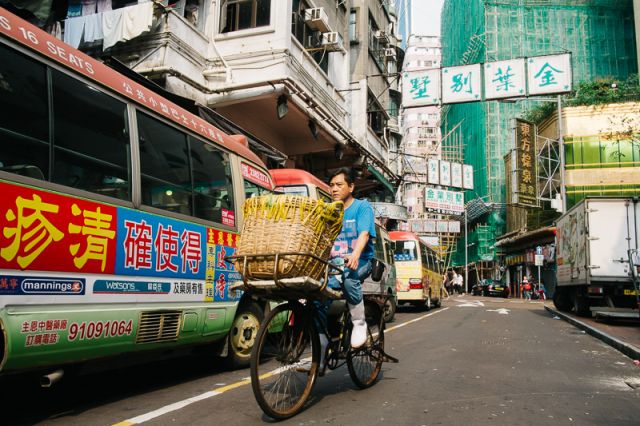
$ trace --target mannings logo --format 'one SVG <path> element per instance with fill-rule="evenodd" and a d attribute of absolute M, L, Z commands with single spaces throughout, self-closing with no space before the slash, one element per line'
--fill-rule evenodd
<path fill-rule="evenodd" d="M 21 283 L 21 289 L 24 294 L 36 294 L 59 295 L 79 295 L 84 294 L 85 284 L 84 279 L 68 279 L 46 278 L 26 278 Z"/>

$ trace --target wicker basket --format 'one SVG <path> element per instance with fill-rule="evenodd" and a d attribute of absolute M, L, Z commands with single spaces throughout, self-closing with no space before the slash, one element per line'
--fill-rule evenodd
<path fill-rule="evenodd" d="M 267 195 L 248 199 L 244 205 L 244 223 L 235 256 L 263 254 L 268 255 L 279 253 L 297 253 L 312 254 L 327 261 L 334 241 L 342 229 L 343 202 L 327 203 L 321 200 L 314 200 L 307 197 L 288 195 Z M 310 256 L 287 255 L 280 257 L 277 270 L 277 278 L 289 278 L 307 276 L 317 280 L 324 274 L 324 264 Z M 242 262 L 237 260 L 235 264 L 236 269 L 247 279 L 272 279 L 276 271 L 274 255 L 250 259 L 244 271 Z"/>

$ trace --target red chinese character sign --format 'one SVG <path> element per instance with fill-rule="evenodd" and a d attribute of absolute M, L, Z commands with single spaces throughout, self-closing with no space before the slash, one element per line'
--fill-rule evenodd
<path fill-rule="evenodd" d="M 0 189 L 3 195 L 3 202 L 0 208 L 0 223 L 2 227 L 0 238 L 0 267 L 8 269 L 79 272 L 113 274 L 116 252 L 117 208 L 20 186 L 0 182 Z"/>

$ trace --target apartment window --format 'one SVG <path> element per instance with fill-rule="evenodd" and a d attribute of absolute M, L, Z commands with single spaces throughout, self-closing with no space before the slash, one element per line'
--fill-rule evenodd
<path fill-rule="evenodd" d="M 375 36 L 377 35 L 379 29 L 373 17 L 369 15 L 368 27 L 369 41 L 369 53 L 376 63 L 377 63 L 381 70 L 385 70 L 384 63 L 383 53 L 384 51 L 384 46 L 382 43 L 380 38 Z"/>
<path fill-rule="evenodd" d="M 393 90 L 394 91 L 390 90 L 390 98 L 389 115 L 393 117 L 398 117 L 401 103 L 401 93 Z"/>
<path fill-rule="evenodd" d="M 367 108 L 368 124 L 371 128 L 376 134 L 382 134 L 387 121 L 385 112 L 382 106 L 373 94 L 369 91 L 368 96 Z"/>
<path fill-rule="evenodd" d="M 357 43 L 359 42 L 357 29 L 357 11 L 356 9 L 352 9 L 350 13 L 349 22 L 349 37 L 350 43 Z"/>
<path fill-rule="evenodd" d="M 226 33 L 240 30 L 270 25 L 270 12 L 271 0 L 227 0 L 222 2 L 221 11 L 221 33 Z"/>

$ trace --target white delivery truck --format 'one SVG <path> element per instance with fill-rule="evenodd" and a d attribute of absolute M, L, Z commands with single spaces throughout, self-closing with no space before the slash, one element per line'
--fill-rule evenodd
<path fill-rule="evenodd" d="M 586 198 L 568 211 L 556 221 L 556 231 L 557 286 L 554 295 L 554 304 L 561 311 L 573 311 L 580 315 L 591 315 L 591 311 L 604 316 L 638 316 L 637 264 L 637 260 L 630 262 L 630 258 L 637 259 L 638 235 L 640 231 L 640 201 L 636 198 Z"/>

